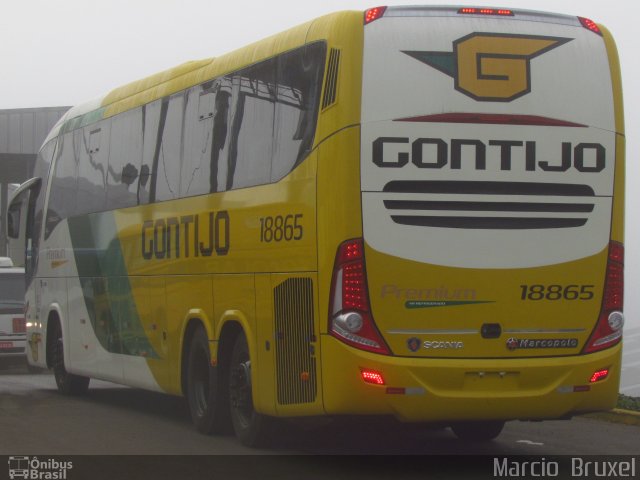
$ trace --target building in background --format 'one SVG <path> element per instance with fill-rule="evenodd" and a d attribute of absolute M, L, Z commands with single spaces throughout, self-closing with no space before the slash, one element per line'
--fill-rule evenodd
<path fill-rule="evenodd" d="M 47 134 L 54 125 L 70 107 L 46 107 L 42 108 L 14 109 L 0 110 L 0 256 L 6 255 L 7 249 L 6 226 L 6 210 L 9 198 L 16 186 L 31 177 L 37 153 Z"/>

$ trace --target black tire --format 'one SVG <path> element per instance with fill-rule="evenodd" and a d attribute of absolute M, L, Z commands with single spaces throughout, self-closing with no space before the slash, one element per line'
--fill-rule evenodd
<path fill-rule="evenodd" d="M 229 413 L 228 395 L 226 391 L 226 383 L 225 378 L 219 378 L 219 368 L 211 366 L 209 343 L 204 327 L 198 327 L 191 339 L 188 358 L 187 383 L 187 399 L 193 423 L 198 431 L 205 434 L 216 433 L 228 433 L 232 431 Z"/>
<path fill-rule="evenodd" d="M 236 338 L 229 364 L 229 399 L 231 418 L 234 430 L 237 437 L 243 445 L 251 447 L 267 446 L 271 442 L 275 419 L 259 413 L 254 410 L 252 396 L 251 373 L 251 362 L 246 338 L 242 332 Z"/>
<path fill-rule="evenodd" d="M 52 343 L 50 346 L 52 349 L 52 359 L 54 375 L 59 392 L 65 395 L 82 395 L 86 393 L 88 389 L 90 378 L 73 374 L 67 372 L 64 363 L 64 353 L 62 331 L 58 322 L 54 322 L 52 326 L 53 330 L 52 335 Z"/>
<path fill-rule="evenodd" d="M 451 425 L 451 428 L 457 437 L 461 440 L 469 442 L 485 442 L 490 441 L 498 437 L 502 431 L 505 424 L 505 421 L 470 421 L 468 422 L 462 422 Z"/>

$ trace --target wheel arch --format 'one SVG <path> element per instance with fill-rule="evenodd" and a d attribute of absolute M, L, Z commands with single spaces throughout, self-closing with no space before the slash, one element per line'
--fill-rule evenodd
<path fill-rule="evenodd" d="M 223 315 L 219 323 L 218 333 L 217 338 L 218 338 L 217 353 L 216 357 L 218 364 L 227 365 L 236 339 L 239 334 L 244 334 L 248 345 L 251 358 L 255 358 L 255 337 L 251 335 L 252 330 L 249 322 L 246 316 L 240 310 L 228 310 Z"/>
<path fill-rule="evenodd" d="M 208 318 L 204 312 L 200 310 L 190 310 L 183 323 L 183 327 L 181 337 L 180 354 L 180 387 L 182 394 L 186 396 L 187 390 L 187 375 L 189 356 L 189 351 L 192 339 L 198 328 L 204 328 L 208 339 L 213 339 L 212 332 Z"/>
<path fill-rule="evenodd" d="M 45 347 L 45 352 L 46 364 L 48 368 L 53 368 L 52 349 L 51 347 L 53 339 L 53 329 L 50 327 L 55 323 L 57 323 L 62 332 L 63 340 L 64 340 L 65 336 L 63 325 L 63 317 L 59 304 L 52 304 L 47 315 L 47 320 L 45 324 L 45 336 L 46 340 Z M 62 344 L 65 345 L 65 342 Z"/>

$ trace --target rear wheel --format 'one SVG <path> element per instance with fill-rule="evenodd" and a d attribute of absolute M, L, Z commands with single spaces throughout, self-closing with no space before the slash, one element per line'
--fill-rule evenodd
<path fill-rule="evenodd" d="M 476 442 L 484 442 L 492 440 L 498 437 L 506 423 L 503 421 L 470 421 L 468 422 L 462 422 L 451 425 L 451 428 L 457 437 L 463 441 Z"/>
<path fill-rule="evenodd" d="M 198 431 L 205 434 L 214 433 L 228 433 L 231 429 L 229 417 L 228 396 L 224 390 L 225 380 L 219 378 L 217 366 L 212 368 L 208 337 L 204 328 L 198 327 L 192 338 L 189 351 L 188 362 L 187 397 L 192 420 Z"/>
<path fill-rule="evenodd" d="M 236 338 L 229 365 L 229 397 L 231 417 L 235 433 L 243 445 L 254 447 L 262 446 L 268 444 L 271 439 L 274 421 L 272 417 L 262 415 L 254 410 L 252 396 L 251 373 L 251 362 L 246 337 L 241 332 Z"/>
<path fill-rule="evenodd" d="M 52 359 L 54 375 L 57 387 L 60 392 L 66 395 L 81 395 L 86 393 L 88 389 L 90 378 L 69 373 L 66 370 L 64 362 L 64 353 L 62 331 L 59 323 L 55 321 L 52 326 L 53 330 L 52 335 L 52 343 L 50 346 L 52 349 Z"/>

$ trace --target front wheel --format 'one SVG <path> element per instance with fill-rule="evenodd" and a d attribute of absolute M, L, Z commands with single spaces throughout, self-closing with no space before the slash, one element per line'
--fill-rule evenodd
<path fill-rule="evenodd" d="M 251 378 L 251 362 L 246 337 L 241 332 L 236 339 L 229 364 L 229 398 L 231 417 L 235 433 L 243 445 L 253 447 L 263 446 L 270 442 L 273 428 L 274 418 L 255 412 L 253 404 Z"/>
<path fill-rule="evenodd" d="M 52 327 L 54 329 L 52 333 L 52 356 L 54 376 L 58 390 L 65 395 L 81 395 L 86 393 L 88 389 L 90 378 L 69 373 L 66 369 L 64 362 L 64 350 L 62 334 L 62 330 L 59 323 L 55 322 Z"/>
<path fill-rule="evenodd" d="M 497 438 L 500 434 L 505 424 L 505 421 L 470 421 L 466 422 L 462 422 L 451 425 L 451 428 L 457 437 L 461 440 L 471 442 L 486 442 Z"/>

